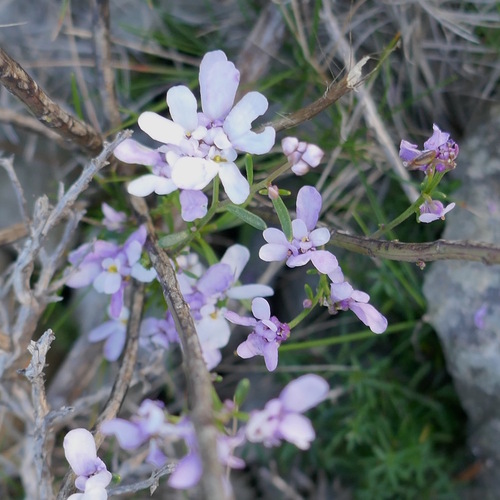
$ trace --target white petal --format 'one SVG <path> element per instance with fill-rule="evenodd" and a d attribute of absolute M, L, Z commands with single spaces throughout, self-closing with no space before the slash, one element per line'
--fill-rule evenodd
<path fill-rule="evenodd" d="M 167 105 L 168 103 L 170 113 L 174 122 L 181 125 L 187 132 L 192 132 L 198 127 L 197 103 L 196 98 L 188 87 L 181 85 L 170 88 L 167 94 Z"/>
<path fill-rule="evenodd" d="M 147 174 L 134 180 L 129 183 L 127 189 L 130 194 L 140 197 L 144 197 L 154 192 L 160 195 L 168 194 L 176 190 L 177 186 L 171 180 L 161 176 L 157 176 L 153 174 Z"/>
<path fill-rule="evenodd" d="M 71 430 L 67 433 L 64 439 L 63 444 L 64 451 L 66 458 L 76 475 L 84 475 L 89 473 L 88 467 L 95 462 L 97 456 L 94 438 L 88 430 L 81 428 Z"/>
<path fill-rule="evenodd" d="M 244 268 L 248 262 L 250 257 L 250 252 L 247 247 L 239 244 L 234 244 L 226 250 L 220 262 L 226 264 L 230 267 L 235 280 L 236 281 L 239 277 Z"/>
<path fill-rule="evenodd" d="M 235 105 L 226 118 L 223 128 L 232 142 L 247 133 L 251 128 L 252 122 L 258 117 L 264 114 L 267 110 L 268 106 L 268 102 L 264 95 L 263 95 L 258 92 L 249 92 Z"/>
<path fill-rule="evenodd" d="M 224 187 L 226 193 L 231 201 L 236 204 L 241 204 L 245 202 L 250 193 L 250 187 L 248 181 L 241 173 L 238 168 L 234 163 L 226 162 L 220 164 L 219 173 L 219 177 Z"/>
<path fill-rule="evenodd" d="M 315 432 L 309 419 L 300 414 L 287 414 L 279 424 L 279 430 L 285 440 L 304 450 L 309 448 L 311 443 L 315 437 Z"/>
<path fill-rule="evenodd" d="M 144 112 L 139 116 L 138 123 L 139 127 L 153 139 L 159 142 L 166 144 L 179 145 L 181 141 L 185 138 L 185 132 L 182 126 L 153 112 Z"/>
<path fill-rule="evenodd" d="M 271 315 L 270 306 L 268 302 L 262 297 L 258 297 L 252 300 L 252 312 L 255 318 L 262 320 L 269 319 Z"/>
<path fill-rule="evenodd" d="M 238 300 L 245 299 L 252 299 L 256 297 L 265 297 L 274 295 L 274 290 L 270 287 L 266 285 L 256 284 L 247 284 L 249 285 L 235 286 L 229 289 L 226 293 L 227 297 Z"/>
<path fill-rule="evenodd" d="M 218 349 L 224 347 L 228 343 L 230 335 L 230 327 L 228 322 L 220 313 L 215 319 L 210 314 L 196 324 L 196 329 L 203 348 L 212 349 Z"/>
<path fill-rule="evenodd" d="M 200 190 L 207 186 L 210 181 L 216 176 L 219 171 L 218 165 L 213 161 L 200 158 L 182 157 L 175 164 L 172 170 L 172 180 L 180 189 Z"/>

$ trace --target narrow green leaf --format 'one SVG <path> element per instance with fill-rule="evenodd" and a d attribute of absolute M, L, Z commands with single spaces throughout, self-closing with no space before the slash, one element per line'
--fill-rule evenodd
<path fill-rule="evenodd" d="M 245 165 L 247 177 L 248 182 L 251 187 L 253 183 L 254 172 L 253 167 L 253 158 L 250 154 L 246 154 L 245 157 Z"/>
<path fill-rule="evenodd" d="M 84 120 L 81 103 L 81 101 L 76 80 L 75 76 L 72 72 L 71 77 L 71 90 L 72 96 L 73 106 L 78 117 L 82 120 Z"/>
<path fill-rule="evenodd" d="M 279 219 L 283 231 L 289 241 L 292 239 L 293 235 L 291 218 L 290 217 L 289 212 L 281 197 L 276 198 L 278 199 L 273 199 L 272 202 Z"/>
<path fill-rule="evenodd" d="M 264 220 L 258 216 L 239 206 L 235 205 L 227 205 L 226 210 L 234 215 L 240 219 L 244 222 L 257 229 L 262 231 L 266 229 L 267 226 Z"/>
<path fill-rule="evenodd" d="M 200 246 L 200 249 L 204 256 L 209 266 L 214 264 L 218 262 L 219 260 L 216 255 L 212 248 L 206 241 L 203 237 L 200 237 L 196 239 L 196 244 Z"/>
<path fill-rule="evenodd" d="M 189 237 L 191 233 L 188 229 L 180 232 L 167 235 L 161 238 L 160 238 L 159 242 L 160 246 L 164 248 L 168 248 L 177 245 Z"/>

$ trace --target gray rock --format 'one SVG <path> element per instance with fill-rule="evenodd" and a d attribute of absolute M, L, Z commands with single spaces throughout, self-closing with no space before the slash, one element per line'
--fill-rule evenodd
<path fill-rule="evenodd" d="M 490 498 L 489 493 L 499 492 L 500 476 L 497 471 L 500 464 L 500 267 L 460 261 L 434 262 L 427 273 L 424 285 L 424 293 L 428 302 L 428 318 L 438 333 L 445 353 L 448 369 L 453 378 L 458 395 L 469 418 L 469 441 L 472 452 L 486 464 L 479 479 L 485 489 L 482 498 Z M 461 146 L 456 174 L 462 181 L 462 185 L 452 196 L 458 207 L 448 215 L 443 238 L 449 240 L 472 240 L 500 244 L 500 160 L 499 156 L 500 106 L 494 106 L 483 117 L 481 123 L 470 129 L 469 135 Z M 474 316 L 480 307 L 487 309 L 483 325 L 475 321 Z"/>

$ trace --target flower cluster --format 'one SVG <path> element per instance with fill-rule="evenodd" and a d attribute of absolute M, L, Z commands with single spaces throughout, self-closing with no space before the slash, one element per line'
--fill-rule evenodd
<path fill-rule="evenodd" d="M 318 167 L 324 155 L 324 151 L 316 145 L 300 141 L 295 137 L 285 137 L 281 143 L 282 149 L 292 167 L 290 168 L 296 175 L 301 176 L 306 174 L 312 168 Z"/>
<path fill-rule="evenodd" d="M 189 222 L 206 214 L 207 199 L 202 191 L 214 177 L 218 175 L 230 200 L 237 205 L 243 203 L 249 195 L 249 183 L 234 163 L 239 151 L 254 154 L 263 154 L 269 152 L 275 141 L 275 129 L 268 127 L 258 134 L 251 130 L 252 122 L 267 111 L 268 100 L 259 92 L 248 92 L 237 104 L 233 106 L 239 82 L 239 72 L 222 51 L 214 51 L 206 54 L 201 61 L 199 77 L 202 112 L 197 112 L 197 100 L 189 88 L 181 85 L 173 87 L 167 92 L 167 102 L 172 120 L 151 112 L 141 113 L 138 122 L 140 128 L 156 141 L 164 144 L 153 151 L 132 140 L 126 140 L 116 148 L 114 154 L 121 161 L 146 165 L 151 168 L 151 173 L 134 180 L 128 186 L 129 193 L 138 196 L 145 196 L 154 192 L 161 195 L 170 193 L 178 189 L 183 190 L 180 197 L 183 219 Z"/>
<path fill-rule="evenodd" d="M 424 143 L 424 150 L 419 150 L 417 145 L 411 143 L 405 140 L 401 140 L 399 155 L 403 161 L 403 165 L 411 169 L 417 169 L 425 172 L 428 178 L 432 178 L 436 172 L 443 174 L 455 168 L 459 149 L 458 144 L 451 138 L 449 133 L 443 132 L 434 124 L 432 136 Z M 441 219 L 445 220 L 445 215 L 455 207 L 455 203 L 452 203 L 445 207 L 442 202 L 434 200 L 427 194 L 424 202 L 419 208 L 420 213 L 418 218 L 419 222 L 428 223 Z"/>
<path fill-rule="evenodd" d="M 98 240 L 93 243 L 87 243 L 70 253 L 68 260 L 72 266 L 67 273 L 66 285 L 73 288 L 80 288 L 92 284 L 95 290 L 111 296 L 110 311 L 110 317 L 117 319 L 121 317 L 124 300 L 124 292 L 132 277 L 143 282 L 150 282 L 157 276 L 154 269 L 146 269 L 139 263 L 146 238 L 146 230 L 144 226 L 140 226 L 121 246 L 114 243 L 102 240 Z"/>

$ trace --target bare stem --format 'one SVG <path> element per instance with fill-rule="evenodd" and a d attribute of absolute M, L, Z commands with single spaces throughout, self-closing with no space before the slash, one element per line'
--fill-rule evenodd
<path fill-rule="evenodd" d="M 214 414 L 212 404 L 212 387 L 209 373 L 202 355 L 200 343 L 189 307 L 181 293 L 175 272 L 167 254 L 159 245 L 155 229 L 149 215 L 147 205 L 143 199 L 131 196 L 132 204 L 140 219 L 147 226 L 148 238 L 146 242 L 146 247 L 153 265 L 156 270 L 168 307 L 174 319 L 182 347 L 185 373 L 188 387 L 188 397 L 191 409 L 191 417 L 196 433 L 203 470 L 203 474 L 200 482 L 204 500 L 221 499 L 227 498 L 222 482 L 223 470 L 218 458 L 217 449 L 217 431 L 214 425 Z"/>

